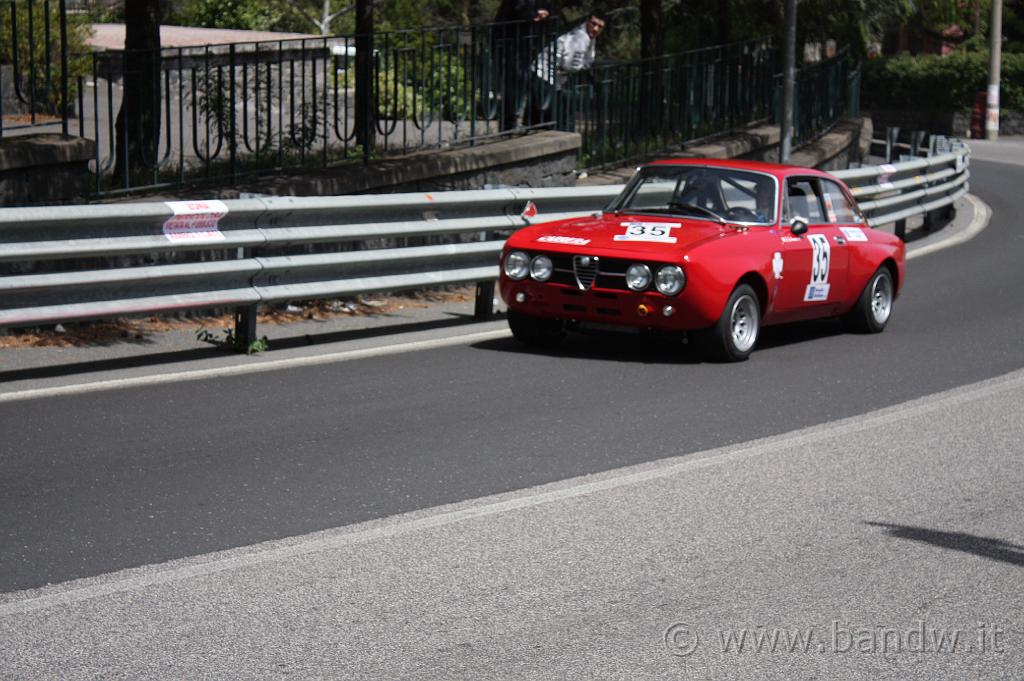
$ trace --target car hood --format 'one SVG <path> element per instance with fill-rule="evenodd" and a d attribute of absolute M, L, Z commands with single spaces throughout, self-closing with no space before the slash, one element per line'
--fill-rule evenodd
<path fill-rule="evenodd" d="M 617 253 L 653 257 L 676 257 L 703 242 L 734 233 L 734 229 L 716 222 L 676 216 L 604 213 L 598 216 L 535 225 L 516 232 L 508 241 L 510 247 L 534 250 L 578 253 L 582 252 L 603 254 L 612 257 Z M 638 231 L 647 232 L 638 236 L 630 235 Z M 664 231 L 664 238 L 657 235 Z"/>

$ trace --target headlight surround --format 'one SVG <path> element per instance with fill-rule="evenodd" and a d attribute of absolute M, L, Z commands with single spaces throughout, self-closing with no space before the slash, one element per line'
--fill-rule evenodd
<path fill-rule="evenodd" d="M 530 264 L 530 274 L 533 279 L 539 282 L 545 282 L 551 278 L 553 271 L 553 265 L 552 261 L 548 256 L 542 255 L 537 255 L 532 260 Z"/>
<path fill-rule="evenodd" d="M 505 256 L 504 265 L 504 271 L 507 276 L 514 280 L 522 280 L 528 276 L 530 268 L 530 258 L 525 252 L 519 251 L 511 251 Z"/>
<path fill-rule="evenodd" d="M 674 265 L 667 265 L 659 268 L 656 278 L 655 285 L 658 291 L 664 295 L 671 296 L 678 294 L 685 287 L 686 281 L 685 274 L 681 267 Z"/>
<path fill-rule="evenodd" d="M 652 276 L 650 268 L 646 264 L 638 263 L 634 263 L 629 266 L 626 271 L 626 284 L 629 289 L 637 292 L 645 290 L 650 286 Z"/>

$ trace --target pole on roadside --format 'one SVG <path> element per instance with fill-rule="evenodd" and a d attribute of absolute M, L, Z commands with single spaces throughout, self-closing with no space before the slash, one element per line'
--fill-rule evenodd
<path fill-rule="evenodd" d="M 986 140 L 997 140 L 999 132 L 1000 69 L 1001 63 L 1002 19 L 1002 0 L 993 0 L 991 12 L 990 33 L 990 52 L 989 75 L 987 94 L 987 105 L 985 127 Z"/>
<path fill-rule="evenodd" d="M 782 110 L 780 136 L 780 163 L 789 163 L 792 147 L 793 117 L 793 104 L 795 85 L 796 13 L 797 0 L 786 0 L 784 21 L 786 25 L 784 51 L 783 79 Z"/>

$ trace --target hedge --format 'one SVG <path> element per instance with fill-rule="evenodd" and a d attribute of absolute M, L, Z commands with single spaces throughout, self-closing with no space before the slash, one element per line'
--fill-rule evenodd
<path fill-rule="evenodd" d="M 976 93 L 987 88 L 989 55 L 986 51 L 945 55 L 901 55 L 867 62 L 865 66 L 862 96 L 865 107 L 912 108 L 942 111 L 969 110 L 974 104 Z M 1009 110 L 1024 111 L 1024 53 L 1002 53 L 1000 107 Z"/>

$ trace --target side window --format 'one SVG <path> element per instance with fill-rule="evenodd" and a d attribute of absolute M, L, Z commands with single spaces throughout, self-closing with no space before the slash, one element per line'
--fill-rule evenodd
<path fill-rule="evenodd" d="M 826 216 L 829 222 L 850 224 L 859 222 L 857 214 L 838 184 L 827 180 L 821 180 Z"/>
<path fill-rule="evenodd" d="M 818 224 L 826 222 L 816 187 L 816 182 L 807 179 L 793 178 L 787 181 L 787 214 L 789 219 L 799 216 L 806 218 L 809 224 Z"/>

